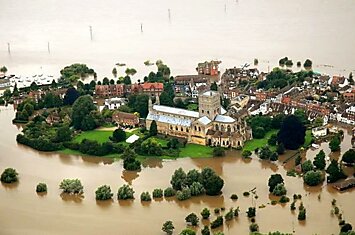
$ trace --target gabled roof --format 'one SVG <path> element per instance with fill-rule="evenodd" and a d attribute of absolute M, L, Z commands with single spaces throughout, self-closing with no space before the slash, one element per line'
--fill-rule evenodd
<path fill-rule="evenodd" d="M 198 121 L 204 125 L 207 125 L 212 122 L 211 121 L 207 116 L 205 116 L 200 118 L 196 121 Z"/>
<path fill-rule="evenodd" d="M 149 120 L 154 120 L 157 122 L 167 123 L 167 124 L 183 126 L 190 127 L 192 122 L 190 121 L 192 120 L 187 119 L 172 117 L 164 115 L 157 115 L 149 113 L 146 119 Z"/>
<path fill-rule="evenodd" d="M 231 123 L 235 122 L 235 119 L 229 116 L 222 115 L 218 115 L 216 116 L 214 121 L 218 122 L 227 123 Z"/>
<path fill-rule="evenodd" d="M 179 115 L 196 118 L 199 118 L 199 112 L 192 111 L 179 108 L 177 108 L 161 105 L 153 105 L 153 109 L 157 111 L 162 112 L 174 114 Z"/>

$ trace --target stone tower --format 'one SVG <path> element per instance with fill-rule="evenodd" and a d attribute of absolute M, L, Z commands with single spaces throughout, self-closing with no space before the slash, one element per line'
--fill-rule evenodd
<path fill-rule="evenodd" d="M 220 96 L 218 92 L 214 91 L 207 91 L 199 95 L 199 115 L 200 117 L 207 116 L 209 119 L 214 120 L 216 116 L 220 114 L 221 112 Z"/>

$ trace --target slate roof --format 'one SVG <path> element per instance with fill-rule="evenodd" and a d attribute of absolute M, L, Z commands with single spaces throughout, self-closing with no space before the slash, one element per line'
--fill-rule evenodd
<path fill-rule="evenodd" d="M 210 122 L 211 124 L 211 120 L 206 116 L 202 117 L 197 120 L 204 125 L 208 125 Z"/>
<path fill-rule="evenodd" d="M 227 123 L 231 123 L 235 122 L 235 119 L 229 116 L 222 115 L 218 115 L 216 116 L 214 121 L 218 122 Z"/>
<path fill-rule="evenodd" d="M 161 105 L 153 105 L 153 109 L 157 111 L 162 112 L 174 114 L 184 116 L 196 118 L 199 118 L 199 112 L 192 111 L 183 109 L 177 108 Z"/>
<path fill-rule="evenodd" d="M 165 115 L 156 115 L 149 113 L 146 119 L 149 120 L 154 120 L 157 122 L 167 123 L 170 124 L 175 125 L 184 126 L 188 127 L 191 126 L 191 120 L 167 116 Z"/>

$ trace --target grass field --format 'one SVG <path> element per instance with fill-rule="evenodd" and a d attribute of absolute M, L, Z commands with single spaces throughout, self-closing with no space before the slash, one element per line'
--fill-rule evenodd
<path fill-rule="evenodd" d="M 180 148 L 180 152 L 179 157 L 184 157 L 199 158 L 210 157 L 212 156 L 213 148 L 211 147 L 201 145 L 193 144 L 185 144 L 187 145 L 183 148 Z"/>
<path fill-rule="evenodd" d="M 268 132 L 267 132 L 264 138 L 260 139 L 253 139 L 246 142 L 243 148 L 243 150 L 246 150 L 253 151 L 257 148 L 263 147 L 263 146 L 267 145 L 267 142 L 270 137 L 273 134 L 275 134 L 279 131 L 277 130 L 272 130 Z M 277 148 L 274 146 L 270 146 L 271 149 L 274 150 Z"/>
<path fill-rule="evenodd" d="M 75 142 L 80 143 L 83 139 L 94 140 L 98 141 L 99 143 L 103 143 L 109 141 L 109 137 L 112 136 L 113 131 L 99 130 L 94 130 L 90 131 L 86 131 L 74 137 L 73 142 Z"/>
<path fill-rule="evenodd" d="M 306 130 L 305 142 L 303 146 L 305 148 L 309 147 L 311 144 L 313 138 L 312 135 L 312 131 L 310 130 Z"/>

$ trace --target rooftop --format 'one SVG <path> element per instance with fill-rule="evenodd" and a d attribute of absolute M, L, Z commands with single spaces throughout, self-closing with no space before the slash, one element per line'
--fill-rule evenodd
<path fill-rule="evenodd" d="M 191 126 L 191 120 L 187 119 L 172 117 L 164 115 L 157 115 L 149 113 L 146 119 L 149 120 L 154 120 L 157 122 L 161 122 L 170 124 L 175 125 L 184 126 L 188 127 Z"/>
<path fill-rule="evenodd" d="M 157 111 L 162 112 L 174 114 L 190 117 L 197 118 L 199 118 L 199 112 L 192 111 L 179 108 L 177 108 L 161 105 L 153 105 L 153 109 Z"/>
<path fill-rule="evenodd" d="M 222 115 L 218 115 L 215 117 L 215 121 L 218 122 L 227 123 L 231 123 L 235 122 L 235 119 L 229 116 Z"/>

